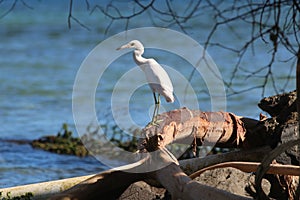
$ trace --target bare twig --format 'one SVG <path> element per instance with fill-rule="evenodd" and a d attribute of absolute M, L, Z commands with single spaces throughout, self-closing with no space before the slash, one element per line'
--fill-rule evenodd
<path fill-rule="evenodd" d="M 82 27 L 89 31 L 90 31 L 90 28 L 88 27 L 82 23 L 77 18 L 72 15 L 73 7 L 73 0 L 70 0 L 69 3 L 69 9 L 67 21 L 68 21 L 68 26 L 70 30 L 71 28 L 71 20 L 73 20 Z M 86 7 L 89 8 L 89 6 Z"/>
<path fill-rule="evenodd" d="M 14 0 L 10 8 L 5 12 L 1 15 L 0 14 L 0 19 L 4 17 L 10 13 L 15 7 L 18 1 L 19 0 Z M 1 4 L 3 2 L 2 0 Z"/>

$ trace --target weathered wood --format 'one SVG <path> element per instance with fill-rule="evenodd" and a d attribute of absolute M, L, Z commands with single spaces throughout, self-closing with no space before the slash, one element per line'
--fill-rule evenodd
<path fill-rule="evenodd" d="M 150 152 L 147 159 L 140 163 L 140 166 L 135 166 L 131 168 L 125 166 L 122 170 L 111 170 L 98 175 L 52 198 L 53 199 L 62 199 L 67 197 L 67 199 L 96 199 L 103 196 L 107 199 L 112 199 L 117 197 L 133 182 L 150 178 L 167 189 L 171 194 L 174 199 L 179 198 L 185 199 L 194 197 L 208 199 L 204 194 L 212 195 L 210 199 L 218 199 L 219 195 L 223 196 L 224 191 L 221 192 L 212 188 L 208 188 L 191 181 L 187 174 L 192 173 L 204 167 L 226 161 L 254 161 L 260 161 L 264 155 L 272 149 L 269 148 L 279 143 L 278 137 L 275 133 L 283 130 L 283 126 L 274 118 L 265 119 L 261 121 L 237 116 L 231 113 L 223 112 L 209 112 L 193 111 L 186 108 L 182 108 L 158 115 L 158 125 L 147 126 L 142 133 L 144 138 L 140 140 L 138 147 L 140 153 L 145 153 Z M 253 150 L 253 154 L 243 154 L 242 151 L 234 155 L 234 151 L 226 155 L 237 156 L 224 159 L 219 158 L 214 160 L 207 157 L 204 159 L 197 159 L 197 164 L 191 160 L 182 168 L 184 172 L 180 169 L 176 159 L 172 154 L 165 149 L 167 145 L 174 142 L 188 144 L 197 143 L 197 145 L 214 145 L 222 147 L 240 148 Z M 258 154 L 255 148 L 269 144 L 269 147 L 262 148 Z M 180 161 L 181 166 L 187 161 Z M 193 169 L 193 164 L 198 166 Z M 231 199 L 237 197 L 231 196 Z M 252 155 L 256 155 L 255 159 Z"/>
<path fill-rule="evenodd" d="M 261 163 L 255 162 L 224 162 L 226 163 L 221 163 L 208 167 L 202 169 L 190 175 L 190 176 L 192 179 L 198 176 L 202 173 L 207 170 L 210 170 L 218 168 L 232 167 L 240 170 L 247 173 L 254 172 L 257 170 Z M 286 175 L 300 176 L 300 167 L 298 166 L 292 165 L 272 164 L 271 164 L 270 163 L 269 168 L 266 172 L 267 174 L 271 174 Z"/>
<path fill-rule="evenodd" d="M 297 110 L 296 105 L 297 93 L 296 91 L 292 91 L 292 92 L 280 94 L 268 97 L 263 98 L 258 104 L 258 105 L 262 110 L 267 112 L 268 113 L 273 117 L 279 116 L 283 119 L 287 117 L 292 112 L 296 112 Z"/>
<path fill-rule="evenodd" d="M 180 165 L 184 172 L 182 172 L 178 165 L 174 162 L 172 157 L 169 157 L 169 153 L 163 153 L 166 151 L 158 151 L 154 159 L 149 159 L 154 164 L 158 162 L 163 163 L 165 162 L 174 163 L 171 168 L 170 165 L 154 172 L 144 173 L 129 173 L 123 171 L 132 171 L 130 172 L 140 171 L 144 167 L 149 167 L 142 165 L 147 163 L 146 160 L 143 161 L 134 165 L 124 166 L 118 169 L 107 171 L 99 174 L 62 193 L 50 199 L 75 199 L 73 198 L 82 199 L 96 199 L 100 196 L 108 199 L 112 199 L 119 195 L 132 183 L 136 181 L 151 178 L 159 181 L 169 192 L 173 190 L 173 195 L 191 198 L 191 195 L 197 198 L 210 199 L 220 199 L 220 195 L 225 199 L 231 199 L 242 198 L 235 195 L 231 195 L 224 191 L 219 190 L 199 184 L 192 182 L 190 178 L 187 178 L 187 175 L 195 163 L 192 159 L 180 161 Z M 246 159 L 251 160 L 262 159 L 261 155 L 270 151 L 270 148 L 266 147 L 257 150 L 252 150 L 244 151 L 244 153 L 238 152 L 228 152 L 226 158 L 221 159 L 222 160 Z M 201 166 L 211 165 L 214 162 L 209 162 L 210 160 L 219 161 L 221 155 L 212 155 L 207 157 L 207 159 L 198 159 L 197 164 Z M 198 188 L 199 189 L 192 192 L 190 188 Z M 177 173 L 182 175 L 173 177 Z M 209 198 L 205 195 L 211 195 L 211 197 Z M 182 188 L 179 191 L 177 187 Z M 198 169 L 196 167 L 193 172 Z M 185 192 L 183 195 L 183 189 Z M 203 192 L 196 192 L 201 191 Z"/>
<path fill-rule="evenodd" d="M 300 47 L 298 48 L 297 57 L 296 74 L 296 91 L 298 91 L 297 94 L 296 106 L 297 110 L 298 116 L 300 116 L 300 92 L 299 93 L 300 89 Z M 298 137 L 300 138 L 300 128 L 298 125 Z M 298 124 L 299 126 L 300 124 L 300 117 L 298 119 Z"/>
<path fill-rule="evenodd" d="M 296 74 L 297 78 L 296 79 L 296 90 L 298 91 L 297 94 L 297 108 L 298 124 L 298 130 L 297 132 L 299 140 L 300 138 L 300 91 L 299 93 L 300 89 L 300 47 L 298 47 L 297 58 Z M 297 189 L 298 193 L 296 198 L 300 199 L 300 184 L 299 182 Z M 300 152 L 299 154 L 300 149 L 300 145 L 299 145 L 296 147 L 298 152 L 299 157 L 298 155 L 298 160 L 300 160 Z M 299 179 L 300 181 L 300 177 L 299 175 Z"/>
<path fill-rule="evenodd" d="M 40 183 L 30 184 L 26 185 L 0 189 L 0 190 L 2 197 L 6 197 L 8 195 L 11 197 L 15 197 L 23 195 L 26 193 L 30 192 L 34 195 L 32 199 L 36 200 L 40 200 L 48 198 L 60 192 L 70 188 L 71 187 L 85 180 L 94 176 L 95 175 L 90 175 L 86 176 L 82 176 L 78 177 L 59 180 Z"/>
<path fill-rule="evenodd" d="M 181 167 L 185 173 L 189 175 L 199 170 L 215 165 L 220 163 L 238 161 L 259 162 L 263 159 L 265 155 L 271 151 L 271 148 L 267 146 L 259 148 L 246 150 L 240 150 L 221 154 L 211 155 L 207 156 L 203 158 L 194 158 L 190 159 L 182 160 L 179 161 Z"/>
<path fill-rule="evenodd" d="M 203 185 L 193 180 L 184 173 L 181 170 L 178 165 L 174 164 L 170 164 L 170 165 L 162 169 L 157 171 L 153 174 L 155 179 L 157 180 L 171 193 L 172 199 L 178 199 L 201 200 L 216 200 L 214 199 L 223 200 L 245 200 L 250 198 L 243 197 L 236 195 L 232 194 L 228 192 L 211 187 Z"/>
<path fill-rule="evenodd" d="M 203 185 L 192 180 L 182 171 L 177 163 L 171 161 L 174 159 L 171 156 L 168 160 L 169 155 L 164 151 L 160 151 L 161 155 L 159 157 L 162 163 L 170 161 L 171 163 L 160 169 L 155 171 L 142 173 L 130 173 L 118 170 L 111 170 L 104 172 L 92 177 L 87 180 L 82 182 L 74 187 L 50 198 L 50 200 L 82 200 L 91 199 L 89 200 L 98 199 L 117 199 L 131 183 L 144 179 L 152 179 L 157 181 L 171 193 L 172 199 L 202 199 L 209 200 L 218 199 L 222 200 L 239 199 L 243 200 L 247 198 L 236 195 L 217 189 Z M 139 167 L 147 163 L 149 158 L 149 161 L 153 160 L 150 155 L 146 161 L 145 159 Z M 134 171 L 130 166 L 121 168 L 119 169 Z M 157 157 L 153 159 L 158 159 Z"/>
<path fill-rule="evenodd" d="M 186 108 L 179 109 L 164 113 L 158 116 L 158 126 L 149 126 L 144 129 L 142 133 L 144 139 L 140 140 L 139 149 L 142 151 L 148 151 L 150 152 L 167 145 L 171 143 L 178 143 L 204 145 L 226 148 L 246 148 L 246 149 L 259 147 L 267 145 L 274 147 L 279 144 L 281 137 L 281 133 L 287 124 L 291 124 L 295 119 L 293 116 L 293 112 L 288 112 L 290 117 L 283 119 L 278 119 L 278 117 L 270 118 L 260 121 L 253 119 L 237 116 L 232 113 L 224 112 L 204 112 L 196 110 L 190 110 Z M 287 115 L 285 111 L 284 115 Z"/>
<path fill-rule="evenodd" d="M 150 152 L 159 148 L 160 147 L 164 147 L 172 142 L 175 143 L 192 144 L 195 139 L 197 145 L 208 145 L 220 147 L 227 147 L 229 148 L 242 147 L 245 139 L 246 130 L 242 118 L 231 113 L 225 112 L 204 112 L 196 110 L 190 110 L 187 108 L 180 108 L 182 109 L 173 110 L 162 114 L 158 116 L 158 125 L 146 127 L 143 131 L 144 138 L 140 142 L 139 149 L 148 151 Z M 255 120 L 249 120 L 248 118 L 249 126 L 253 126 L 256 122 Z"/>
<path fill-rule="evenodd" d="M 94 176 L 65 191 L 59 194 L 54 195 L 49 199 L 54 200 L 85 200 L 90 199 L 88 200 L 109 199 L 117 199 L 125 190 L 129 186 L 133 183 L 137 181 L 141 180 L 145 178 L 144 174 L 132 173 L 116 170 L 109 170 Z"/>
<path fill-rule="evenodd" d="M 256 189 L 260 199 L 266 199 L 266 195 L 267 196 L 263 191 L 261 187 L 261 181 L 265 173 L 269 170 L 271 162 L 280 154 L 290 148 L 296 145 L 299 145 L 300 143 L 300 139 L 296 139 L 298 140 L 293 140 L 279 146 L 273 150 L 268 154 L 265 157 L 261 163 L 261 165 L 257 168 L 255 180 Z M 293 198 L 294 197 L 290 197 L 289 199 Z"/>

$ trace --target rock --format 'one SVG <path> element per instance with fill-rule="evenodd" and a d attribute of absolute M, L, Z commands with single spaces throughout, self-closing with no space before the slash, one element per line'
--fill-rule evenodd
<path fill-rule="evenodd" d="M 140 182 L 137 182 L 128 187 L 126 191 L 120 196 L 119 200 L 138 200 L 140 199 L 147 200 L 162 199 L 166 190 L 162 188 L 159 188 L 153 187 L 142 181 L 138 181 Z"/>
<path fill-rule="evenodd" d="M 56 136 L 45 136 L 36 140 L 34 140 L 30 143 L 34 148 L 38 148 L 55 153 L 62 154 L 74 155 L 82 157 L 85 156 L 89 155 L 89 153 L 79 138 L 72 137 L 72 133 L 68 128 L 67 124 L 64 123 L 62 127 L 63 132 L 64 133 L 58 132 Z"/>
<path fill-rule="evenodd" d="M 194 179 L 203 184 L 210 186 L 230 192 L 237 195 L 243 196 L 250 197 L 250 195 L 247 191 L 246 188 L 247 186 L 251 186 L 254 181 L 254 175 L 250 173 L 245 173 L 237 169 L 233 168 L 217 168 L 219 169 L 208 170 L 204 172 L 198 177 Z M 263 180 L 262 186 L 264 191 L 268 194 L 270 190 L 270 184 L 267 180 Z"/>

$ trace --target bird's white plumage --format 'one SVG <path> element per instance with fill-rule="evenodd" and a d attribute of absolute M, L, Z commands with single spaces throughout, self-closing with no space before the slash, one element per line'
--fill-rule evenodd
<path fill-rule="evenodd" d="M 142 43 L 137 40 L 134 40 L 130 42 L 129 43 L 122 46 L 117 49 L 118 50 L 126 48 L 134 48 L 133 56 L 134 60 L 139 67 L 144 71 L 146 78 L 150 87 L 154 93 L 158 93 L 163 96 L 164 96 L 167 102 L 174 102 L 173 90 L 173 86 L 171 81 L 167 73 L 157 61 L 152 58 L 148 59 L 147 59 L 141 56 L 144 52 L 144 48 L 142 44 Z"/>
<path fill-rule="evenodd" d="M 148 59 L 148 62 L 142 67 L 141 67 L 144 72 L 146 76 L 146 78 L 152 91 L 160 94 L 165 97 L 166 101 L 169 102 L 174 102 L 173 89 L 173 87 L 170 79 L 166 71 L 153 59 Z"/>
<path fill-rule="evenodd" d="M 141 56 L 144 52 L 144 48 L 142 44 L 142 43 L 137 40 L 134 40 L 116 49 L 118 50 L 126 48 L 134 48 L 133 54 L 133 58 L 136 63 L 144 72 L 149 85 L 152 90 L 154 98 L 155 104 L 155 106 L 151 123 L 155 123 L 156 119 L 156 115 L 158 115 L 159 111 L 160 99 L 160 95 L 164 96 L 167 102 L 174 102 L 173 89 L 172 83 L 166 71 L 153 59 L 152 58 L 148 59 L 147 59 Z M 158 97 L 156 97 L 156 93 L 159 93 Z"/>

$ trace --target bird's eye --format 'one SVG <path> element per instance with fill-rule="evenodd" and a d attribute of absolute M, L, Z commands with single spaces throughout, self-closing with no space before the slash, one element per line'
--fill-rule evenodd
<path fill-rule="evenodd" d="M 129 44 L 132 46 L 134 46 L 134 43 Z"/>

